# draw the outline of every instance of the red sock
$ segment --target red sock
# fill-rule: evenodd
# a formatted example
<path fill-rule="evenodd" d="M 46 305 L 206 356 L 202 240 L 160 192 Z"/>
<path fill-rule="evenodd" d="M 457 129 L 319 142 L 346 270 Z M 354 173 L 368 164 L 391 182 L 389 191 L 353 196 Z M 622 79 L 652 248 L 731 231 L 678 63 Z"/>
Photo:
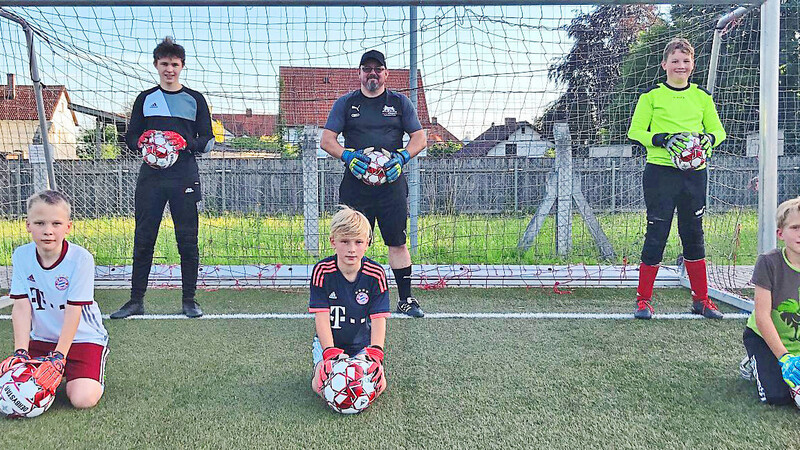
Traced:
<path fill-rule="evenodd" d="M 692 298 L 695 300 L 704 300 L 708 299 L 708 287 L 706 267 L 706 262 L 704 258 L 699 260 L 693 261 L 685 260 L 684 262 L 690 282 L 692 293 Z"/>
<path fill-rule="evenodd" d="M 637 292 L 637 300 L 651 300 L 652 298 L 654 282 L 660 266 L 658 265 L 652 266 L 644 263 L 640 263 L 639 272 L 639 278 Z"/>

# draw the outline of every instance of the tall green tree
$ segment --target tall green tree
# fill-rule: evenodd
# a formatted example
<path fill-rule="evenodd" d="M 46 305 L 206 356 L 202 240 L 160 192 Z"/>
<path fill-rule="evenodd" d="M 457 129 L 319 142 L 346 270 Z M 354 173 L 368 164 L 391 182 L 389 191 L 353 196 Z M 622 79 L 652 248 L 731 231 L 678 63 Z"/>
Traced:
<path fill-rule="evenodd" d="M 537 132 L 552 140 L 552 123 L 566 120 L 569 124 L 572 141 L 576 152 L 586 152 L 589 145 L 602 141 L 606 134 L 603 125 L 603 118 L 606 114 L 606 108 L 614 97 L 614 90 L 619 80 L 621 63 L 641 32 L 653 26 L 659 20 L 656 7 L 652 5 L 600 5 L 590 12 L 576 16 L 565 29 L 574 42 L 572 50 L 549 67 L 548 77 L 566 86 L 564 93 L 552 104 L 536 122 Z"/>

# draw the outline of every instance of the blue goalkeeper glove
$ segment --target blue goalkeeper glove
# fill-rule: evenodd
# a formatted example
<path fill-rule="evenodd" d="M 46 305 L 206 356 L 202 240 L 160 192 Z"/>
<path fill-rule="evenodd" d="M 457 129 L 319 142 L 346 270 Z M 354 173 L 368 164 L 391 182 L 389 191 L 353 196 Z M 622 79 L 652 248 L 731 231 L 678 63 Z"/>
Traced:
<path fill-rule="evenodd" d="M 780 357 L 778 361 L 780 365 L 782 373 L 782 377 L 789 387 L 794 388 L 800 385 L 800 357 L 788 353 L 786 353 Z"/>
<path fill-rule="evenodd" d="M 370 159 L 361 151 L 345 150 L 342 155 L 342 160 L 350 171 L 357 179 L 361 179 L 366 173 Z"/>
<path fill-rule="evenodd" d="M 403 166 L 412 158 L 406 149 L 401 149 L 394 152 L 394 157 L 384 164 L 384 168 L 386 171 L 387 182 L 391 183 L 397 180 L 401 174 Z"/>

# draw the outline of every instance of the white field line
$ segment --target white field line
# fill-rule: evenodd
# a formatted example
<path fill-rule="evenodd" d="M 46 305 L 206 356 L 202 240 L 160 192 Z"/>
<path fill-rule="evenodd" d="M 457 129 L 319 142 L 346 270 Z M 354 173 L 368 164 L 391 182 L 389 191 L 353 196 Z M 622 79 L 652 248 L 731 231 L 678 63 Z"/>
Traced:
<path fill-rule="evenodd" d="M 546 313 L 426 313 L 424 319 L 557 319 L 590 319 L 613 320 L 633 320 L 633 314 L 623 313 L 576 313 L 572 312 L 558 313 Z M 254 320 L 267 319 L 298 319 L 309 320 L 313 319 L 313 314 L 267 313 L 259 314 L 207 314 L 198 319 L 212 320 L 217 319 L 229 320 L 246 319 Z M 703 317 L 695 314 L 687 313 L 671 313 L 667 314 L 655 314 L 652 320 L 680 320 L 703 319 Z M 139 320 L 188 320 L 184 315 L 151 315 L 131 316 L 130 319 Z M 723 318 L 737 320 L 748 319 L 749 313 L 725 313 Z M 392 314 L 391 319 L 411 319 L 411 317 L 401 314 Z M 11 315 L 0 315 L 0 320 L 10 320 Z M 109 319 L 108 315 L 103 315 L 104 319 Z"/>
<path fill-rule="evenodd" d="M 13 302 L 9 296 L 3 296 L 1 297 L 0 298 L 0 309 L 10 306 L 14 303 Z"/>

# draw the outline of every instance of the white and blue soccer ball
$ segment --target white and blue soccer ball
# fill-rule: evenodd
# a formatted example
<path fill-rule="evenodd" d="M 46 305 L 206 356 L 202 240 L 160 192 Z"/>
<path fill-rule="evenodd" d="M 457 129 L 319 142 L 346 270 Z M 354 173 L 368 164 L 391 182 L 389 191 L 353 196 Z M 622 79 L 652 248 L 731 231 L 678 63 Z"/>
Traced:
<path fill-rule="evenodd" d="M 55 393 L 43 389 L 33 378 L 33 374 L 36 369 L 36 365 L 25 363 L 19 363 L 0 376 L 0 413 L 10 418 L 32 418 L 43 414 L 52 404 L 55 398 Z"/>

